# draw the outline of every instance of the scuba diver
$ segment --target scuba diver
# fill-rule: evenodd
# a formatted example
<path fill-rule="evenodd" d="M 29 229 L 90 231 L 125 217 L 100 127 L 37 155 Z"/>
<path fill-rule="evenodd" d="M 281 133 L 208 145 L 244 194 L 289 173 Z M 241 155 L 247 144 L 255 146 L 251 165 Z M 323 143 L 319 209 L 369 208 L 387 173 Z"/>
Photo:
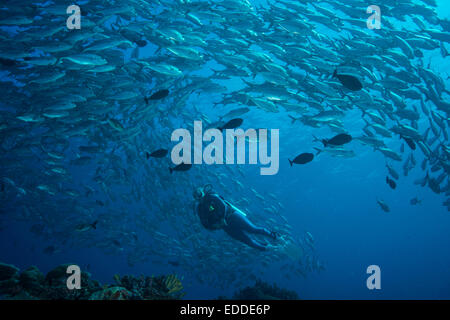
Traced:
<path fill-rule="evenodd" d="M 263 251 L 270 247 L 276 247 L 274 245 L 262 243 L 250 237 L 249 234 L 258 234 L 263 235 L 275 241 L 279 237 L 278 233 L 262 227 L 258 227 L 248 220 L 245 213 L 240 210 L 217 194 L 212 191 L 212 186 L 208 184 L 202 188 L 200 187 L 194 190 L 194 197 L 196 201 L 194 205 L 194 209 L 197 213 L 203 226 L 209 230 L 216 230 L 223 229 L 228 235 L 237 240 L 244 243 L 253 248 Z"/>

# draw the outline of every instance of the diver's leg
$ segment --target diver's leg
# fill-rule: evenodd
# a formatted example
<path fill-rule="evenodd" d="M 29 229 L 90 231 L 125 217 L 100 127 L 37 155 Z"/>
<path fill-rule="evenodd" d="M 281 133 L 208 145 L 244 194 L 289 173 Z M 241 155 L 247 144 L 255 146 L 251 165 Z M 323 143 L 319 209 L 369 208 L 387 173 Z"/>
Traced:
<path fill-rule="evenodd" d="M 271 233 L 267 228 L 255 226 L 251 221 L 239 213 L 233 212 L 228 219 L 229 224 L 231 224 L 240 229 L 249 233 L 266 235 L 267 236 L 272 237 Z"/>
<path fill-rule="evenodd" d="M 264 251 L 266 250 L 266 246 L 255 240 L 251 238 L 246 234 L 243 231 L 230 228 L 224 228 L 225 232 L 233 238 L 237 240 L 246 244 L 251 247 L 259 250 Z"/>

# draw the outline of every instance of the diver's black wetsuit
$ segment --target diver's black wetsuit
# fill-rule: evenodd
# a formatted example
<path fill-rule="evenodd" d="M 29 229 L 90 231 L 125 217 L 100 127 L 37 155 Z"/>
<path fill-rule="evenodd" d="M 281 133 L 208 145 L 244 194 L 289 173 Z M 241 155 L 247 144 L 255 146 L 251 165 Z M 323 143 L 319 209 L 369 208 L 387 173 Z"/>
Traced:
<path fill-rule="evenodd" d="M 254 239 L 253 239 L 248 235 L 249 233 L 265 235 L 272 238 L 271 232 L 267 229 L 263 227 L 257 227 L 243 215 L 235 211 L 234 211 L 227 217 L 227 225 L 223 228 L 225 232 L 235 239 L 240 241 L 252 247 L 261 250 L 266 250 L 266 245 L 265 245 Z"/>
<path fill-rule="evenodd" d="M 215 230 L 221 228 L 229 235 L 233 238 L 246 244 L 249 246 L 259 250 L 266 250 L 267 245 L 264 244 L 250 237 L 249 234 L 261 234 L 272 238 L 275 236 L 268 229 L 256 226 L 251 222 L 242 214 L 237 211 L 221 197 L 216 194 L 208 194 L 205 200 L 200 203 L 197 209 L 198 214 L 204 227 L 210 230 Z M 223 213 L 215 214 L 214 210 L 223 211 Z M 219 226 L 220 220 L 225 220 L 225 223 Z"/>

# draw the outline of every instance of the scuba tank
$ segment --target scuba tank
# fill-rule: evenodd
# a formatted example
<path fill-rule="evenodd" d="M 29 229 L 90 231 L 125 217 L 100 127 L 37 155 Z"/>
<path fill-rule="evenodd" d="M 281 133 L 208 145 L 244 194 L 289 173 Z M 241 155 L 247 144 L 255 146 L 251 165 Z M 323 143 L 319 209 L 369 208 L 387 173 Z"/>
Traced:
<path fill-rule="evenodd" d="M 248 215 L 246 214 L 241 210 L 234 206 L 234 205 L 227 201 L 225 201 L 234 211 L 240 214 L 245 217 Z"/>

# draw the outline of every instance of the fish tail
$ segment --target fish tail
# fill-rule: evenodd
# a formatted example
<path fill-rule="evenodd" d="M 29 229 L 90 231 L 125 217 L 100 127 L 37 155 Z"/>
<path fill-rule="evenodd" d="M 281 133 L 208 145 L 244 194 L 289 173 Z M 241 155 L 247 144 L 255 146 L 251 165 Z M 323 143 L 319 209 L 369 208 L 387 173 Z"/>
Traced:
<path fill-rule="evenodd" d="M 318 148 L 313 148 L 317 151 L 316 156 L 320 154 L 322 151 L 322 150 Z"/>
<path fill-rule="evenodd" d="M 326 139 L 322 139 L 321 141 L 323 144 L 325 148 L 326 146 L 327 148 L 328 142 Z"/>
<path fill-rule="evenodd" d="M 92 225 L 93 229 L 96 229 L 96 224 L 97 226 L 98 221 L 95 221 Z"/>
<path fill-rule="evenodd" d="M 173 173 L 173 169 L 169 167 L 170 174 L 172 174 Z"/>
<path fill-rule="evenodd" d="M 296 123 L 294 122 L 298 120 L 298 119 L 291 115 L 287 115 L 291 118 L 291 124 L 292 124 Z"/>
<path fill-rule="evenodd" d="M 335 78 L 337 75 L 337 69 L 336 67 L 333 73 L 333 76 L 331 77 Z"/>
<path fill-rule="evenodd" d="M 147 151 L 146 153 L 146 159 L 148 160 L 150 156 L 150 155 Z"/>
<path fill-rule="evenodd" d="M 293 164 L 293 160 L 292 162 L 289 158 L 288 160 L 289 161 L 291 168 Z"/>

